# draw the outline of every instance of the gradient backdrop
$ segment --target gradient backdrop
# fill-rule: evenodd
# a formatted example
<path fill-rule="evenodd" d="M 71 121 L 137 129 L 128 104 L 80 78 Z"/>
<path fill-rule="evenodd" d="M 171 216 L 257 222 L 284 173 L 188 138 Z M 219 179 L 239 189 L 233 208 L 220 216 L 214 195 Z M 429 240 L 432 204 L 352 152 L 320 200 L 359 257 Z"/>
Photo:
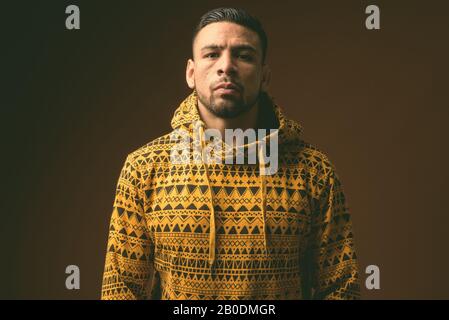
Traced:
<path fill-rule="evenodd" d="M 170 130 L 170 121 L 175 109 L 190 92 L 185 82 L 185 65 L 191 54 L 191 31 L 201 15 L 210 9 L 224 5 L 244 8 L 261 19 L 269 38 L 268 62 L 272 69 L 271 93 L 288 115 L 303 125 L 305 138 L 325 152 L 334 163 L 342 180 L 353 217 L 363 282 L 366 265 L 377 264 L 381 271 L 381 290 L 363 290 L 363 299 L 449 299 L 448 210 L 449 116 L 448 89 L 449 25 L 447 1 L 352 1 L 246 1 L 30 1 L 2 6 L 1 45 L 2 75 L 1 124 L 2 149 L 0 298 L 53 299 L 99 299 L 108 227 L 118 175 L 127 154 Z M 365 7 L 370 4 L 379 5 L 381 12 L 381 30 L 370 31 L 365 28 Z M 70 4 L 80 5 L 81 30 L 65 30 L 65 7 Z M 81 271 L 81 289 L 70 291 L 65 288 L 65 266 L 77 264 Z"/>

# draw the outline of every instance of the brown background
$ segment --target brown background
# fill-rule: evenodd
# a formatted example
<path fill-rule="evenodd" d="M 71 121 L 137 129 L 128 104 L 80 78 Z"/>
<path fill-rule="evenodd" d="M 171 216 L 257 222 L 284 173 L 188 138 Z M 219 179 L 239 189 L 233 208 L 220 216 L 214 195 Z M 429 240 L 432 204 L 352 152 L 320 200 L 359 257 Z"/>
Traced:
<path fill-rule="evenodd" d="M 272 69 L 271 93 L 289 116 L 303 125 L 305 138 L 325 152 L 334 163 L 342 180 L 353 216 L 362 276 L 367 265 L 379 265 L 381 272 L 381 290 L 363 291 L 363 299 L 383 299 L 449 298 L 448 213 L 446 202 L 448 195 L 448 70 L 449 44 L 448 6 L 442 1 L 365 1 L 235 1 L 168 1 L 149 4 L 145 1 L 49 2 L 45 4 L 35 1 L 4 8 L 2 51 L 6 83 L 2 100 L 2 190 L 1 229 L 2 245 L 0 298 L 57 299 L 99 299 L 109 220 L 115 188 L 120 169 L 127 154 L 168 131 L 174 110 L 189 92 L 184 77 L 186 61 L 191 52 L 191 30 L 203 12 L 221 5 L 240 6 L 260 18 L 269 36 L 268 61 Z M 381 9 L 381 30 L 371 32 L 365 28 L 365 6 L 376 3 Z M 65 30 L 65 6 L 78 3 L 81 11 L 81 31 Z M 81 268 L 81 290 L 65 290 L 65 267 L 72 263 Z"/>

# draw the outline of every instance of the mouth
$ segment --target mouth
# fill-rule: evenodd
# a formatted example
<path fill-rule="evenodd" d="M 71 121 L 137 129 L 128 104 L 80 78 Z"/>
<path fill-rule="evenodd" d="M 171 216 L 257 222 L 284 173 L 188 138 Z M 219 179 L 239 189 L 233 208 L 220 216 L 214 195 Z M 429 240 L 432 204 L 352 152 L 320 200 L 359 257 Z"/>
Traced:
<path fill-rule="evenodd" d="M 228 95 L 239 95 L 240 93 L 240 88 L 235 84 L 231 82 L 224 82 L 226 83 L 221 83 L 213 89 L 216 91 L 221 94 Z"/>

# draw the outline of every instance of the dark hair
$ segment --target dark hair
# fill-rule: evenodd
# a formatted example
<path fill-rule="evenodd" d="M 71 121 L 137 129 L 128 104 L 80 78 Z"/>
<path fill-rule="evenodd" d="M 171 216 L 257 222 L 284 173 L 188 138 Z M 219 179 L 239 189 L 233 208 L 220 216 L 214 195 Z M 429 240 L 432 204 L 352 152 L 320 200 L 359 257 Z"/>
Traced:
<path fill-rule="evenodd" d="M 231 22 L 248 28 L 257 33 L 259 37 L 262 49 L 262 62 L 264 62 L 266 57 L 267 47 L 268 43 L 267 36 L 259 20 L 248 13 L 245 10 L 237 8 L 223 8 L 217 8 L 209 11 L 202 16 L 198 24 L 194 30 L 192 41 L 192 45 L 199 31 L 203 28 L 209 24 L 217 22 Z"/>

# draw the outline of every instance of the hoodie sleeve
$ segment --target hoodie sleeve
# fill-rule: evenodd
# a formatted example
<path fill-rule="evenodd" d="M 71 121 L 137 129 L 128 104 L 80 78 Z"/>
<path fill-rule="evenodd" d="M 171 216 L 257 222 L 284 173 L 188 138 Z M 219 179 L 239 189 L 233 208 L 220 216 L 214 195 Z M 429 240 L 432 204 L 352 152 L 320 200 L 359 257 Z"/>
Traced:
<path fill-rule="evenodd" d="M 144 214 L 144 197 L 140 190 L 140 174 L 133 166 L 129 155 L 122 169 L 118 180 L 109 229 L 101 295 L 101 299 L 106 300 L 139 299 L 147 299 L 149 295 L 149 285 L 153 273 L 152 262 L 152 247 Z"/>
<path fill-rule="evenodd" d="M 322 183 L 318 182 L 318 184 L 321 189 L 317 198 L 314 212 L 312 220 L 310 255 L 309 265 L 311 278 L 311 298 L 322 300 L 341 300 L 360 299 L 360 291 L 358 265 L 356 258 L 355 247 L 353 237 L 353 229 L 351 216 L 347 207 L 342 187 L 339 179 L 332 167 L 327 178 L 323 178 Z"/>

